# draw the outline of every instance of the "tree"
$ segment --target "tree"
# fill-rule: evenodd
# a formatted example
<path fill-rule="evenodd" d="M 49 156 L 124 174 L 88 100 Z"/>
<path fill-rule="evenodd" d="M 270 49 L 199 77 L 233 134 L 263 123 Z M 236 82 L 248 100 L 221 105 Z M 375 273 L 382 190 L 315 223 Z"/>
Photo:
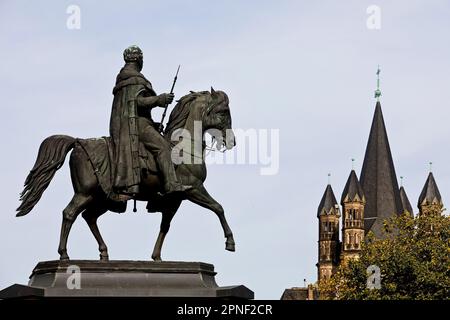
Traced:
<path fill-rule="evenodd" d="M 384 239 L 375 239 L 370 232 L 361 250 L 360 258 L 343 263 L 332 277 L 319 283 L 319 290 L 321 299 L 349 299 L 353 300 L 366 299 L 412 299 L 416 300 L 445 299 L 450 299 L 450 217 L 444 215 L 426 216 L 420 215 L 414 218 L 405 214 L 384 221 Z M 369 266 L 377 266 L 381 272 L 380 289 L 368 288 L 367 283 Z"/>

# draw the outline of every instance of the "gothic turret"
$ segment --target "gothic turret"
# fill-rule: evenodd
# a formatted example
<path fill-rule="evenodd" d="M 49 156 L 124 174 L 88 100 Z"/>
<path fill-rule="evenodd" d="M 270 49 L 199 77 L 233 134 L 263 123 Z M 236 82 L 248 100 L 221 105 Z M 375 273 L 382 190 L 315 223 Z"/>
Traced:
<path fill-rule="evenodd" d="M 342 239 L 342 247 L 341 258 L 344 262 L 349 259 L 358 257 L 361 249 L 361 245 L 364 240 L 364 211 L 366 200 L 364 192 L 353 169 L 350 174 L 341 197 L 341 203 L 343 210 Z"/>
<path fill-rule="evenodd" d="M 317 216 L 319 220 L 319 224 L 318 261 L 317 265 L 318 271 L 318 279 L 319 281 L 326 278 L 330 278 L 335 272 L 339 262 L 339 221 L 340 213 L 338 204 L 330 184 L 328 184 L 318 208 Z"/>
<path fill-rule="evenodd" d="M 400 189 L 400 197 L 402 204 L 402 213 L 406 213 L 414 217 L 414 215 L 412 207 L 405 190 L 403 186 L 401 186 Z"/>
<path fill-rule="evenodd" d="M 419 213 L 423 215 L 437 215 L 442 213 L 443 205 L 442 199 L 438 188 L 436 183 L 432 172 L 430 172 L 420 195 L 418 202 Z"/>

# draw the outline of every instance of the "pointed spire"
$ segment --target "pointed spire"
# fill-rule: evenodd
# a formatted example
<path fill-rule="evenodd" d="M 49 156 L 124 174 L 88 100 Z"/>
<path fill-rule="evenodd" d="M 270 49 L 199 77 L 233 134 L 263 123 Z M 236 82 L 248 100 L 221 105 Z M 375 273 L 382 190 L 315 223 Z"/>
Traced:
<path fill-rule="evenodd" d="M 402 204 L 396 174 L 384 121 L 380 101 L 377 102 L 367 145 L 364 160 L 360 177 L 361 185 L 366 197 L 365 216 L 365 232 L 373 231 L 376 237 L 382 237 L 383 221 L 391 216 L 402 212 Z"/>
<path fill-rule="evenodd" d="M 365 199 L 364 192 L 357 177 L 356 172 L 352 169 L 345 186 L 341 198 L 341 206 L 342 204 L 343 206 L 344 202 L 352 201 L 358 201 L 365 202 Z"/>
<path fill-rule="evenodd" d="M 430 170 L 430 172 L 418 200 L 418 206 L 420 209 L 421 205 L 429 204 L 442 204 L 442 200 L 438 187 L 436 183 L 432 172 Z"/>
<path fill-rule="evenodd" d="M 324 215 L 335 214 L 339 215 L 339 208 L 334 193 L 330 184 L 328 184 L 326 188 L 318 208 L 317 217 Z"/>
<path fill-rule="evenodd" d="M 378 64 L 377 74 L 376 72 L 377 76 L 377 89 L 375 91 L 375 97 L 377 100 L 378 103 L 380 100 L 381 95 L 380 84 L 380 75 L 381 69 L 380 71 L 380 67 Z"/>
<path fill-rule="evenodd" d="M 414 214 L 413 209 L 408 197 L 405 190 L 403 186 L 401 186 L 400 189 L 400 198 L 402 203 L 403 211 L 404 212 L 408 212 L 413 218 Z"/>

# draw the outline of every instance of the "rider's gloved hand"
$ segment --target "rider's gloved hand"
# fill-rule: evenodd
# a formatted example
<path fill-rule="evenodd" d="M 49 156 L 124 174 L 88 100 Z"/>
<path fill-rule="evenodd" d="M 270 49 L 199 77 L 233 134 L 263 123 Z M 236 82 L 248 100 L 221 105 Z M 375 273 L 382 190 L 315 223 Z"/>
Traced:
<path fill-rule="evenodd" d="M 163 93 L 158 96 L 159 102 L 159 106 L 164 107 L 164 106 L 169 104 L 172 103 L 172 102 L 174 98 L 174 94 L 172 93 Z"/>

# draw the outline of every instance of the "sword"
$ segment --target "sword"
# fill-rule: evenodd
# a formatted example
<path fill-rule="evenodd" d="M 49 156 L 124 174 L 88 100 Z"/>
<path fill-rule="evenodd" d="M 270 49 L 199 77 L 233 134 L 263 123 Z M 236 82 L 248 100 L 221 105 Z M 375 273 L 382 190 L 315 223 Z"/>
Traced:
<path fill-rule="evenodd" d="M 168 105 L 167 103 L 164 108 L 164 112 L 163 112 L 161 121 L 159 125 L 159 132 L 162 132 L 163 130 L 163 122 L 166 116 Z M 176 75 L 175 75 L 170 92 L 172 95 L 177 80 L 178 72 L 179 74 L 180 64 L 177 69 Z"/>

